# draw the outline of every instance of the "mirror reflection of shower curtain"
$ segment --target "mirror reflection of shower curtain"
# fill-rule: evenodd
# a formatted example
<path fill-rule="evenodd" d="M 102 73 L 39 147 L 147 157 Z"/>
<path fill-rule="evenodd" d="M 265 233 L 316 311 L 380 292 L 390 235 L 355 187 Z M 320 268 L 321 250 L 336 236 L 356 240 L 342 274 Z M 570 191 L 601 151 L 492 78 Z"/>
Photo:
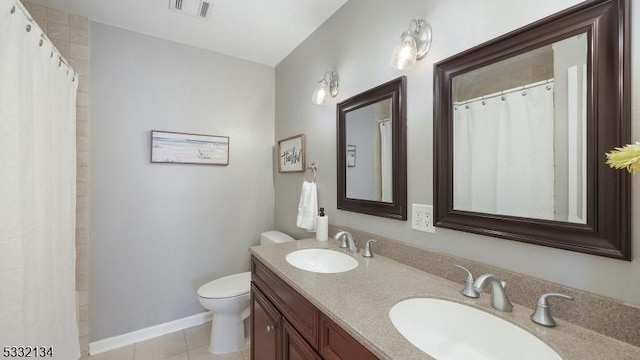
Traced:
<path fill-rule="evenodd" d="M 381 202 L 392 202 L 393 200 L 392 158 L 392 125 L 391 120 L 387 119 L 379 122 L 380 136 L 380 140 L 381 144 L 380 148 L 381 154 L 380 158 L 381 160 L 381 177 L 382 181 L 381 192 Z"/>
<path fill-rule="evenodd" d="M 554 219 L 554 136 L 553 113 L 553 83 L 536 85 L 525 90 L 507 92 L 501 95 L 470 101 L 465 104 L 454 104 L 454 209 L 494 214 L 504 214 L 541 219 Z"/>
<path fill-rule="evenodd" d="M 567 138 L 568 150 L 568 184 L 576 184 L 568 187 L 568 221 L 579 223 L 586 223 L 586 154 L 585 145 L 583 142 L 586 138 L 586 86 L 587 73 L 586 64 L 579 66 L 572 66 L 567 69 L 567 96 L 568 104 L 567 108 L 568 126 Z"/>

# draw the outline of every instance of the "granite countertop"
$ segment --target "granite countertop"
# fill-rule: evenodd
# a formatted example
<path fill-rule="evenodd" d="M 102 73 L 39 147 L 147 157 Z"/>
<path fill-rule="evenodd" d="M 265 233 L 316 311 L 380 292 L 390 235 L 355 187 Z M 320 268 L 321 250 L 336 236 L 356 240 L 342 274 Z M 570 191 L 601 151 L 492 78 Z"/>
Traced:
<path fill-rule="evenodd" d="M 351 254 L 359 263 L 358 267 L 348 272 L 333 274 L 322 274 L 305 271 L 292 266 L 284 259 L 287 254 L 298 249 L 311 248 L 326 248 L 342 251 L 336 241 L 318 242 L 314 238 L 285 243 L 251 247 L 251 253 L 275 273 L 377 356 L 381 359 L 405 360 L 416 359 L 433 359 L 406 340 L 394 327 L 388 315 L 392 306 L 401 300 L 417 297 L 427 297 L 445 299 L 472 306 L 495 315 L 517 325 L 540 339 L 552 348 L 565 360 L 585 360 L 622 359 L 635 360 L 640 359 L 640 348 L 583 328 L 557 318 L 558 327 L 548 328 L 533 323 L 529 318 L 533 310 L 514 303 L 513 313 L 504 313 L 494 310 L 489 303 L 490 294 L 482 294 L 479 299 L 466 298 L 460 292 L 464 284 L 456 283 L 419 270 L 375 254 L 375 246 L 373 246 L 374 258 L 364 258 L 359 254 Z"/>

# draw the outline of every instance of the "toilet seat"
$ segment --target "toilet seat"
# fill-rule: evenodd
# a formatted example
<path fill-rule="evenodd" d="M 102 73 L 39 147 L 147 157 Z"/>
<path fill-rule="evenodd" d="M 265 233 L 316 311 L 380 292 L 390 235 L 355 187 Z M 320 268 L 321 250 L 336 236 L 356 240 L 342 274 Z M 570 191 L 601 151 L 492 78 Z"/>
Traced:
<path fill-rule="evenodd" d="M 198 296 L 202 298 L 214 299 L 229 298 L 249 294 L 250 290 L 251 272 L 240 273 L 231 275 L 214 280 L 203 285 L 197 291 Z"/>

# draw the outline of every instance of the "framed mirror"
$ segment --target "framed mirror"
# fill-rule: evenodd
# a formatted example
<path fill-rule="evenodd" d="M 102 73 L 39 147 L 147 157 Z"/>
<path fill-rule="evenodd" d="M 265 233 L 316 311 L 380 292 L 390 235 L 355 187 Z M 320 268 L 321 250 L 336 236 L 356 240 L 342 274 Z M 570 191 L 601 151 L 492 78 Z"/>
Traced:
<path fill-rule="evenodd" d="M 625 0 L 594 0 L 582 3 L 435 64 L 434 99 L 434 166 L 435 226 L 470 232 L 620 259 L 630 260 L 630 185 L 628 172 L 610 169 L 605 163 L 605 153 L 630 141 L 630 97 L 629 2 Z"/>
<path fill-rule="evenodd" d="M 403 220 L 407 220 L 406 179 L 406 76 L 398 78 L 347 99 L 337 105 L 337 205 L 339 209 Z"/>

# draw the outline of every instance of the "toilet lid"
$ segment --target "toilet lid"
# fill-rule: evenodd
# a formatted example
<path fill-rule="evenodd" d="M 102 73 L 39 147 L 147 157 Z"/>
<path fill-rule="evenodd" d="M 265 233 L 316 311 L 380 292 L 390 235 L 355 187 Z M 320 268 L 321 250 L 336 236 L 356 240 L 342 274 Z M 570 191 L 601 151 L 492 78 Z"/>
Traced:
<path fill-rule="evenodd" d="M 244 272 L 242 273 L 234 274 L 214 280 L 203 285 L 197 291 L 198 296 L 205 298 L 227 298 L 250 293 L 251 272 Z"/>

